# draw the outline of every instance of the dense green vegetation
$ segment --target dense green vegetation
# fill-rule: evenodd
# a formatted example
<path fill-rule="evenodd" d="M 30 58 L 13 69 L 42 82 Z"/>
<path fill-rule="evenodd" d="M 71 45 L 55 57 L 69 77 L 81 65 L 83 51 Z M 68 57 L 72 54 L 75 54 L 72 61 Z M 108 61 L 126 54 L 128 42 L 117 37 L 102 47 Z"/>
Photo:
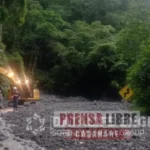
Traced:
<path fill-rule="evenodd" d="M 25 68 L 28 73 L 34 74 L 39 82 L 39 87 L 50 92 L 62 94 L 83 94 L 87 96 L 112 96 L 116 98 L 119 89 L 126 84 L 130 85 L 134 92 L 133 102 L 138 106 L 142 106 L 147 111 L 150 107 L 150 79 L 149 75 L 150 71 L 150 63 L 149 59 L 150 55 L 150 4 L 149 0 L 64 0 L 13 0 L 0 0 L 0 49 L 4 49 L 10 63 L 11 62 L 19 62 L 18 64 Z"/>

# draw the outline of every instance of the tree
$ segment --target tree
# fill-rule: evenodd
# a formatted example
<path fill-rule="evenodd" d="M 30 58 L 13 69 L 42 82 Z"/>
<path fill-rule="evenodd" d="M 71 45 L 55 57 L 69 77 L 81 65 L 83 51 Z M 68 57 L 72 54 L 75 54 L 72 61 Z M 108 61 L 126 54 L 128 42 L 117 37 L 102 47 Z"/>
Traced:
<path fill-rule="evenodd" d="M 24 22 L 24 18 L 26 13 L 26 0 L 21 0 L 23 1 L 18 0 L 14 1 L 16 0 L 11 1 L 9 0 L 5 1 L 7 0 L 1 0 L 0 3 L 0 44 L 2 41 L 2 37 L 3 25 L 4 23 L 7 19 L 8 17 L 12 22 L 10 23 L 13 23 L 15 25 L 22 23 L 21 24 Z M 17 10 L 16 8 L 17 6 Z"/>
<path fill-rule="evenodd" d="M 141 112 L 150 114 L 150 94 L 149 89 L 150 91 L 150 84 L 149 86 L 150 80 L 150 48 L 149 43 L 147 46 L 143 47 L 143 51 L 142 51 L 138 61 L 135 62 L 133 66 L 129 69 L 128 73 L 127 80 L 132 89 L 134 89 L 134 94 L 133 98 L 132 98 L 135 105 Z"/>

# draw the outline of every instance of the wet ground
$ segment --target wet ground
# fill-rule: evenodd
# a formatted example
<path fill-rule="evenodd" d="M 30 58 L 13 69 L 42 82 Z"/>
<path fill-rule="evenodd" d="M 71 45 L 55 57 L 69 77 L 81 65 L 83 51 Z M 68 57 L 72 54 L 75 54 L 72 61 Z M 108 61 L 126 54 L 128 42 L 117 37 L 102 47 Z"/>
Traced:
<path fill-rule="evenodd" d="M 10 108 L 0 112 L 1 116 L 0 118 L 3 125 L 2 125 L 0 129 L 0 134 L 1 132 L 3 138 L 0 142 L 0 149 L 4 149 L 4 147 L 8 147 L 9 149 L 13 150 L 13 146 L 16 145 L 15 150 L 42 150 L 42 148 L 46 150 L 150 150 L 150 129 L 145 129 L 145 134 L 139 137 L 134 136 L 129 140 L 88 140 L 68 140 L 63 137 L 59 136 L 55 136 L 51 134 L 51 121 L 50 116 L 53 116 L 54 111 L 93 111 L 97 111 L 108 110 L 106 111 L 117 110 L 121 111 L 130 109 L 130 104 L 121 102 L 111 102 L 104 100 L 100 100 L 90 101 L 82 97 L 62 97 L 51 95 L 42 95 L 41 100 L 36 104 L 26 104 L 18 109 L 18 111 L 12 111 Z M 36 120 L 39 116 L 41 123 L 43 118 L 45 121 L 43 126 L 41 126 L 45 129 L 38 131 L 35 130 L 42 124 L 33 121 L 30 127 L 31 119 Z"/>

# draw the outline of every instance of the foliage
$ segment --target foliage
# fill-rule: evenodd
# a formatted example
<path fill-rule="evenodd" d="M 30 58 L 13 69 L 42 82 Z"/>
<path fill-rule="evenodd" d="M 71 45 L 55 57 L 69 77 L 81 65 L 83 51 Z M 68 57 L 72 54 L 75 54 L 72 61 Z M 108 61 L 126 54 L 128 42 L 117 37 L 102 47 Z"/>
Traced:
<path fill-rule="evenodd" d="M 149 113 L 150 104 L 149 97 L 150 99 L 149 90 L 150 90 L 149 83 L 149 69 L 150 61 L 149 63 L 150 51 L 149 43 L 150 35 L 149 37 L 150 29 L 150 21 L 149 19 L 150 13 L 149 11 L 150 5 L 149 1 L 145 0 L 143 4 L 141 1 L 136 1 L 139 3 L 132 3 L 135 1 L 131 1 L 131 8 L 129 11 L 129 16 L 133 17 L 135 19 L 128 21 L 126 28 L 122 31 L 120 40 L 118 43 L 118 50 L 121 54 L 121 60 L 126 62 L 127 64 L 126 70 L 127 72 L 127 82 L 131 87 L 134 91 L 133 101 L 136 107 L 137 106 L 142 112 L 147 113 Z"/>
<path fill-rule="evenodd" d="M 11 34 L 12 35 L 14 36 L 11 36 L 13 45 L 14 47 L 18 47 L 14 44 L 18 43 L 17 39 L 20 35 L 17 29 L 17 27 L 21 27 L 23 24 L 25 20 L 26 10 L 26 0 L 1 0 L 0 3 L 0 50 L 5 50 L 5 46 L 7 51 L 9 47 L 6 46 L 10 44 L 6 42 L 5 41 L 3 38 L 4 34 L 5 31 L 9 30 L 9 34 L 8 36 L 9 38 Z M 15 68 L 19 70 L 16 71 L 22 71 L 23 67 L 24 67 L 23 64 L 22 58 L 21 58 L 19 53 L 17 52 L 12 54 L 7 54 L 10 56 L 8 57 L 5 55 L 0 55 L 4 58 L 1 58 L 0 63 L 1 66 L 7 66 L 8 68 L 8 62 L 12 65 L 11 63 L 15 63 L 13 65 L 15 71 Z M 2 92 L 6 93 L 8 84 L 9 86 L 9 81 L 5 79 L 3 78 L 5 77 L 0 77 L 0 88 L 4 91 Z M 5 61 L 7 59 L 9 59 L 9 61 Z M 11 27 L 11 31 L 10 28 L 7 28 L 7 27 Z M 2 59 L 5 58 L 4 60 Z M 19 35 L 16 35 L 17 34 Z M 15 52 L 15 49 L 14 50 Z"/>
<path fill-rule="evenodd" d="M 39 81 L 39 87 L 50 92 L 65 94 L 79 94 L 105 96 L 118 96 L 118 89 L 126 84 L 130 84 L 134 91 L 135 95 L 133 99 L 136 105 L 141 105 L 145 108 L 142 110 L 146 110 L 146 103 L 149 109 L 149 96 L 148 92 L 149 86 L 145 80 L 149 80 L 148 75 L 149 70 L 148 66 L 150 30 L 150 4 L 149 0 L 81 0 L 25 0 L 21 1 L 17 0 L 13 1 L 7 0 L 5 5 L 0 3 L 0 21 L 2 29 L 2 42 L 0 42 L 0 47 L 4 49 L 7 54 L 9 61 L 12 65 L 18 71 L 25 69 L 36 76 Z M 141 72 L 143 68 L 145 71 Z"/>
<path fill-rule="evenodd" d="M 134 95 L 133 100 L 136 105 L 140 108 L 144 108 L 147 113 L 150 113 L 150 91 L 150 84 L 149 86 L 150 80 L 150 48 L 149 44 L 142 52 L 139 59 L 130 69 L 128 75 L 128 81 L 130 84 L 131 88 L 135 89 L 134 90 Z"/>

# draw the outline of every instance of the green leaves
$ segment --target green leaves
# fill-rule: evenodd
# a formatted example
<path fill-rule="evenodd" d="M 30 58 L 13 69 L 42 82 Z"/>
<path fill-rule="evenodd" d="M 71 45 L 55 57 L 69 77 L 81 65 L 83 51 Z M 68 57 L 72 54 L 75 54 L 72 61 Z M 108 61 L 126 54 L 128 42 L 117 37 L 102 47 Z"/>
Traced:
<path fill-rule="evenodd" d="M 44 37 L 48 37 L 52 35 L 54 35 L 57 30 L 53 24 L 46 22 L 48 23 L 44 23 L 37 26 L 36 30 L 41 37 L 44 36 Z"/>
<path fill-rule="evenodd" d="M 9 14 L 9 20 L 11 20 L 13 24 L 20 26 L 23 25 L 23 24 L 25 20 L 25 16 L 27 12 L 26 5 L 26 0 L 21 0 L 23 1 L 17 0 L 13 2 L 11 6 L 11 7 L 8 8 Z"/>
<path fill-rule="evenodd" d="M 141 57 L 140 57 L 138 62 L 137 62 L 129 69 L 128 76 L 127 80 L 131 87 L 132 88 L 134 89 L 134 94 L 135 92 L 133 99 L 135 104 L 139 107 L 144 107 L 149 110 L 150 106 L 150 96 L 149 92 L 150 88 L 149 82 L 150 84 L 150 62 L 149 58 L 150 54 L 150 50 L 148 48 L 147 50 L 142 52 Z M 146 55 L 145 56 L 143 59 L 142 55 Z M 144 54 L 146 53 L 147 55 Z"/>
<path fill-rule="evenodd" d="M 127 75 L 139 97 L 143 89 L 138 87 L 149 88 L 147 84 L 149 81 L 149 56 L 150 22 L 150 4 L 148 0 L 141 1 L 139 0 L 71 0 L 17 0 L 13 1 L 7 0 L 5 4 L 0 7 L 0 20 L 3 25 L 3 41 L 6 45 L 6 51 L 11 54 L 15 51 L 22 55 L 25 65 L 30 71 L 35 69 L 42 70 L 40 73 L 41 87 L 45 87 L 53 91 L 66 92 L 86 89 L 88 94 L 103 91 L 109 91 L 112 86 L 117 88 L 126 83 L 126 73 Z M 22 65 L 22 58 L 15 54 L 10 60 L 17 58 L 16 62 Z M 145 92 L 141 98 L 146 94 L 149 92 Z"/>

